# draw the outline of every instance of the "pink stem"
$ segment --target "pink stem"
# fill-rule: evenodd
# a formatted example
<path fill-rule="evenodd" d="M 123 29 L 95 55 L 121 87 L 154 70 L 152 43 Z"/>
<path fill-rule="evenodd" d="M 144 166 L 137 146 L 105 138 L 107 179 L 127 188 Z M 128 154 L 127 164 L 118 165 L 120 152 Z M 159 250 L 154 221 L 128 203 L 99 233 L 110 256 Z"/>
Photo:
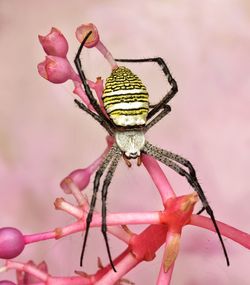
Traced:
<path fill-rule="evenodd" d="M 146 213 L 113 213 L 107 215 L 107 226 L 134 224 L 132 225 L 139 224 L 160 224 L 160 218 L 158 212 L 148 212 Z M 72 224 L 49 232 L 40 233 L 29 235 L 25 235 L 24 240 L 25 238 L 25 244 L 27 244 L 49 239 L 59 238 L 81 231 L 85 230 L 85 224 L 80 220 Z M 124 235 L 125 231 L 121 229 L 116 229 L 112 226 L 110 231 L 108 227 L 108 231 L 126 242 L 130 237 L 130 236 Z M 100 227 L 102 223 L 102 219 L 101 215 L 97 213 L 93 215 L 93 219 L 90 226 L 93 227 Z M 58 231 L 60 231 L 60 236 L 58 236 Z M 123 231 L 123 236 L 122 234 Z"/>
<path fill-rule="evenodd" d="M 107 215 L 107 219 L 108 231 L 115 236 L 127 243 L 129 242 L 131 236 L 119 227 L 109 227 L 113 225 L 130 224 L 154 224 L 159 225 L 161 223 L 158 212 L 148 212 L 146 213 L 115 213 Z M 59 238 L 58 231 L 60 232 L 60 237 L 66 236 L 70 234 L 84 230 L 85 226 L 82 221 L 78 221 L 70 225 L 53 231 L 29 235 L 26 235 L 24 238 L 26 244 L 32 243 L 44 240 L 50 239 Z M 221 232 L 221 234 L 231 239 L 245 247 L 250 249 L 250 235 L 237 229 L 223 223 L 217 222 Z M 202 227 L 215 232 L 213 224 L 209 218 L 202 216 L 192 215 L 189 224 L 192 225 Z M 102 222 L 100 214 L 94 214 L 92 224 L 91 222 L 91 227 L 100 227 Z"/>
<path fill-rule="evenodd" d="M 109 265 L 109 269 L 96 283 L 95 281 L 95 285 L 111 285 L 115 284 L 128 272 L 137 265 L 140 261 L 137 260 L 129 251 L 130 250 L 127 250 L 121 254 L 115 261 L 115 265 L 117 272 L 114 272 Z"/>
<path fill-rule="evenodd" d="M 169 198 L 174 197 L 176 196 L 167 178 L 160 167 L 158 163 L 155 159 L 150 156 L 142 154 L 142 161 L 144 165 L 152 179 L 154 183 L 158 189 L 162 199 L 164 205 Z"/>
<path fill-rule="evenodd" d="M 157 284 L 158 285 L 169 285 L 171 281 L 173 271 L 174 267 L 174 262 L 166 273 L 165 271 L 164 273 L 164 269 L 162 264 L 161 267 L 161 269 L 158 277 Z"/>
<path fill-rule="evenodd" d="M 110 64 L 112 68 L 112 69 L 116 69 L 118 66 L 114 59 L 112 55 L 109 51 L 100 40 L 99 41 L 95 47 L 99 50 Z"/>
<path fill-rule="evenodd" d="M 57 198 L 55 202 L 54 203 L 56 209 L 59 209 L 64 211 L 68 213 L 78 219 L 80 219 L 84 216 L 83 215 L 84 210 L 88 210 L 89 208 L 87 202 L 84 205 L 81 201 L 84 199 L 81 197 L 85 197 L 83 195 L 81 196 L 77 194 L 80 192 L 81 195 L 81 193 L 80 191 L 75 191 L 75 193 L 73 193 L 74 197 L 77 197 L 78 204 L 81 205 L 81 208 L 74 206 L 74 205 L 67 202 L 62 198 Z M 74 186 L 76 190 L 78 190 L 78 189 L 73 182 L 71 186 L 70 184 L 70 189 L 74 191 Z M 82 208 L 84 209 L 81 209 Z"/>
<path fill-rule="evenodd" d="M 25 244 L 33 243 L 36 242 L 50 239 L 54 239 L 56 235 L 54 230 L 49 232 L 39 233 L 36 234 L 26 235 L 24 237 Z"/>
<path fill-rule="evenodd" d="M 139 213 L 135 212 L 125 213 L 111 213 L 107 215 L 107 225 L 126 225 L 147 224 L 161 224 L 159 212 L 158 211 L 154 211 L 152 212 L 145 212 Z M 97 225 L 101 222 L 101 218 L 100 214 L 98 218 L 98 216 L 96 216 L 96 220 L 94 223 L 94 218 L 93 220 L 94 224 L 96 221 L 96 225 Z"/>
<path fill-rule="evenodd" d="M 71 72 L 71 79 L 73 82 L 75 88 L 73 92 L 80 97 L 82 101 L 90 110 L 95 112 L 95 111 L 88 98 L 84 89 L 83 89 L 81 80 L 79 76 L 74 70 L 71 66 L 72 71 Z M 106 114 L 106 112 L 104 108 L 102 99 L 103 91 L 103 80 L 100 79 L 102 78 L 98 78 L 96 82 L 90 81 L 92 80 L 87 80 L 87 82 L 90 88 L 94 90 L 95 90 L 99 103 L 104 113 Z"/>
<path fill-rule="evenodd" d="M 54 203 L 56 209 L 64 210 L 65 211 L 73 216 L 77 218 L 82 217 L 82 211 L 87 211 L 89 210 L 89 206 L 87 196 L 82 194 L 82 193 L 74 182 L 69 180 L 68 184 L 68 188 L 70 189 L 72 195 L 73 195 L 79 206 L 80 207 L 75 207 L 74 205 L 70 204 L 67 202 L 62 198 L 57 198 L 55 202 Z M 70 205 L 69 206 L 63 207 L 64 204 Z M 86 186 L 85 189 L 87 186 L 86 184 Z M 59 204 L 58 202 L 59 200 Z"/>
<path fill-rule="evenodd" d="M 217 221 L 218 226 L 222 235 L 231 239 L 245 247 L 249 249 L 250 249 L 250 235 L 246 233 L 228 225 L 224 223 Z M 207 229 L 211 231 L 215 232 L 215 229 L 213 224 L 210 218 L 202 216 L 194 215 L 192 215 L 189 224 L 192 225 Z"/>
<path fill-rule="evenodd" d="M 93 285 L 93 283 L 91 282 L 89 277 L 80 276 L 66 277 L 52 277 L 47 273 L 30 264 L 25 264 L 9 260 L 9 261 L 6 262 L 6 268 L 9 269 L 14 269 L 20 271 L 25 272 L 41 280 L 42 282 L 33 283 L 31 284 L 38 285 L 50 284 L 57 285 L 66 285 L 70 284 L 75 285 Z"/>
<path fill-rule="evenodd" d="M 93 173 L 95 172 L 100 165 L 104 159 L 106 155 L 109 151 L 112 145 L 113 144 L 108 144 L 108 145 L 101 156 L 98 158 L 88 167 L 90 172 Z"/>
<path fill-rule="evenodd" d="M 132 234 L 126 231 L 120 226 L 109 226 L 108 228 L 108 232 L 119 239 L 120 240 L 127 244 L 129 244 L 130 239 Z"/>
<path fill-rule="evenodd" d="M 109 118 L 104 107 L 102 96 L 103 96 L 103 89 L 104 91 L 103 81 L 100 76 L 99 78 L 97 78 L 96 82 L 91 82 L 93 81 L 88 80 L 89 85 L 91 89 L 95 90 L 95 92 L 99 101 L 100 106 L 103 112 L 106 116 L 107 117 Z"/>
<path fill-rule="evenodd" d="M 93 285 L 93 283 L 90 279 L 89 277 L 79 276 L 73 276 L 71 277 L 51 277 L 48 283 L 45 284 L 48 285 L 82 285 Z"/>
<path fill-rule="evenodd" d="M 6 267 L 9 269 L 15 269 L 20 271 L 24 271 L 31 274 L 31 275 L 35 276 L 42 281 L 46 282 L 49 276 L 47 273 L 40 270 L 34 266 L 28 264 L 24 264 L 16 262 L 14 262 L 10 260 L 9 259 L 6 263 Z"/>

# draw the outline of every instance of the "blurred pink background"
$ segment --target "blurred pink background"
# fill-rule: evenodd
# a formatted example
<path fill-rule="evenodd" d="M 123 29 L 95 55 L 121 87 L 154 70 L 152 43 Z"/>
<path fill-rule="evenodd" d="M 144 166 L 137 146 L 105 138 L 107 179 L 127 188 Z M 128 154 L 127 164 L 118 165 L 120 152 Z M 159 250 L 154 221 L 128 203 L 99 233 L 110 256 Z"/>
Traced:
<path fill-rule="evenodd" d="M 74 169 L 88 166 L 105 148 L 105 132 L 96 122 L 74 106 L 71 81 L 63 85 L 50 84 L 38 75 L 36 65 L 44 59 L 44 53 L 38 41 L 37 34 L 46 35 L 52 26 L 59 28 L 67 38 L 70 46 L 69 57 L 72 63 L 78 47 L 74 34 L 76 27 L 83 23 L 94 22 L 98 28 L 103 41 L 115 57 L 130 58 L 161 56 L 167 61 L 179 87 L 179 93 L 171 102 L 172 112 L 148 134 L 148 140 L 161 147 L 182 155 L 193 162 L 203 187 L 218 219 L 245 231 L 249 231 L 249 211 L 250 127 L 250 5 L 248 0 L 191 1 L 64 1 L 14 1 L 0 0 L 0 73 L 1 93 L 0 116 L 0 194 L 0 226 L 14 226 L 28 234 L 51 229 L 71 223 L 73 219 L 63 213 L 56 212 L 53 207 L 54 198 L 64 195 L 59 187 L 60 180 Z M 249 251 L 225 238 L 225 243 L 230 257 L 231 265 L 228 269 L 217 236 L 201 229 L 186 227 L 183 233 L 181 251 L 175 266 L 172 284 L 194 285 L 199 284 L 249 284 Z M 131 211 L 158 210 L 162 208 L 160 197 L 144 168 L 135 166 L 129 170 L 122 160 L 110 188 L 108 205 L 109 211 Z M 79 270 L 79 259 L 83 236 L 78 234 L 58 241 L 53 240 L 28 246 L 17 260 L 24 261 L 31 259 L 37 262 L 46 259 L 52 275 L 72 275 L 74 270 Z M 142 78 L 150 91 L 151 100 L 154 104 L 164 95 L 167 87 L 166 81 L 157 65 L 149 64 L 129 65 Z M 106 264 L 107 256 L 100 230 L 96 229 L 91 231 L 84 262 L 84 269 L 90 273 L 96 271 L 96 260 L 99 255 Z M 126 276 L 137 284 L 155 284 L 160 266 L 163 251 L 159 251 L 156 259 L 151 263 L 143 263 Z M 83 65 L 89 79 L 100 75 L 104 78 L 110 74 L 109 66 L 99 53 L 94 50 L 84 50 Z M 191 189 L 183 178 L 164 168 L 177 194 L 189 193 Z M 111 249 L 114 257 L 125 248 L 124 244 L 110 237 Z M 0 279 L 9 277 L 14 280 L 14 272 L 1 275 Z M 87 191 L 91 195 L 91 184 Z"/>

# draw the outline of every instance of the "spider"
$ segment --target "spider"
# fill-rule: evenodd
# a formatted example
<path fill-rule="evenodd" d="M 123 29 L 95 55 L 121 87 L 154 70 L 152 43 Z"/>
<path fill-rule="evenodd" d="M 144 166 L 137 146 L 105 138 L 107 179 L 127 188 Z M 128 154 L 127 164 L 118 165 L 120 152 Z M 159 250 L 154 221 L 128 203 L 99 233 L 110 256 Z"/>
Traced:
<path fill-rule="evenodd" d="M 103 112 L 99 104 L 95 98 L 89 86 L 81 63 L 80 56 L 85 43 L 92 32 L 90 31 L 85 37 L 81 43 L 74 60 L 75 65 L 85 90 L 86 94 L 96 113 L 91 111 L 82 103 L 75 99 L 74 102 L 83 110 L 93 117 L 114 139 L 114 143 L 95 174 L 92 199 L 91 197 L 90 208 L 86 220 L 86 228 L 80 260 L 80 266 L 82 266 L 84 253 L 95 206 L 101 178 L 107 169 L 107 173 L 102 186 L 102 232 L 105 242 L 110 263 L 114 271 L 116 272 L 112 259 L 107 234 L 106 215 L 107 211 L 106 204 L 108 189 L 120 158 L 123 157 L 128 166 L 131 166 L 130 159 L 137 159 L 137 164 L 140 165 L 142 154 L 147 154 L 169 167 L 180 175 L 185 177 L 188 182 L 197 193 L 202 203 L 202 208 L 197 214 L 201 213 L 205 210 L 210 217 L 220 241 L 226 260 L 229 267 L 229 260 L 227 252 L 212 210 L 202 189 L 198 181 L 195 170 L 190 162 L 179 155 L 157 147 L 149 143 L 145 138 L 145 133 L 171 111 L 171 107 L 167 104 L 175 95 L 178 90 L 177 84 L 175 80 L 172 76 L 164 60 L 161 57 L 137 59 L 114 59 L 118 62 L 128 62 L 137 63 L 154 62 L 158 64 L 162 70 L 171 87 L 167 94 L 156 104 L 151 106 L 149 103 L 149 95 L 146 88 L 138 76 L 134 74 L 131 70 L 123 66 L 119 66 L 111 72 L 111 74 L 106 80 L 105 86 L 102 99 L 107 115 Z"/>

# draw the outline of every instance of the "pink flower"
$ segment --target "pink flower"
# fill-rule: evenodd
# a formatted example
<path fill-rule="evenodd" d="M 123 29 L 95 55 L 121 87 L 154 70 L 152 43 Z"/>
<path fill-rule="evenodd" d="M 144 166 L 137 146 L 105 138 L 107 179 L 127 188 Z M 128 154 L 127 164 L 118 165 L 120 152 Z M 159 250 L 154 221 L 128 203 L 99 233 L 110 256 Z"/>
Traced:
<path fill-rule="evenodd" d="M 92 33 L 89 37 L 84 46 L 88 48 L 91 48 L 97 45 L 99 41 L 99 36 L 98 31 L 95 25 L 91 23 L 87 24 L 84 24 L 78 27 L 75 33 L 78 40 L 81 43 L 86 35 L 91 31 Z"/>
<path fill-rule="evenodd" d="M 64 179 L 62 181 L 60 184 L 61 188 L 63 189 L 65 193 L 70 194 L 71 192 L 70 188 L 69 188 L 68 184 L 72 182 L 81 190 L 82 190 L 86 188 L 90 181 L 90 176 L 91 178 L 92 173 L 89 168 L 84 168 L 86 169 L 79 169 L 75 170 L 72 172 Z"/>
<path fill-rule="evenodd" d="M 72 77 L 72 69 L 67 59 L 65 58 L 54 56 L 46 56 L 46 58 L 43 62 L 39 63 L 37 67 L 38 69 L 39 74 L 44 78 L 53 83 L 63 83 Z"/>
<path fill-rule="evenodd" d="M 48 35 L 44 36 L 39 35 L 38 37 L 41 44 L 46 54 L 56 56 L 62 57 L 66 57 L 68 50 L 68 43 L 66 39 L 62 33 L 57 29 L 53 27 Z"/>
<path fill-rule="evenodd" d="M 60 185 L 63 190 L 66 194 L 71 194 L 70 184 L 73 182 L 77 187 L 80 191 L 81 190 L 85 189 L 88 185 L 89 184 L 91 175 L 96 171 L 99 166 L 105 155 L 111 147 L 114 142 L 112 137 L 108 136 L 107 135 L 106 141 L 107 139 L 107 147 L 103 154 L 91 164 L 87 167 L 83 169 L 79 169 L 75 170 L 68 175 L 61 181 Z"/>

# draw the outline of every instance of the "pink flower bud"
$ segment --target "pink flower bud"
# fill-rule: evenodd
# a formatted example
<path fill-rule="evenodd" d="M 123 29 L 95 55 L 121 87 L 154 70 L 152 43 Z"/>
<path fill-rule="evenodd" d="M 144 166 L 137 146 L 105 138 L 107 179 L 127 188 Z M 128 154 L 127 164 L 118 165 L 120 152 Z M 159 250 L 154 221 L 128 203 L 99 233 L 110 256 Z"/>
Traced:
<path fill-rule="evenodd" d="M 60 184 L 61 188 L 63 189 L 65 193 L 70 194 L 71 192 L 71 191 L 68 186 L 69 183 L 68 182 L 70 181 L 74 183 L 80 190 L 84 190 L 82 189 L 86 188 L 90 181 L 91 174 L 92 174 L 89 168 L 84 168 L 86 169 L 79 169 L 75 170 L 68 175 Z"/>
<path fill-rule="evenodd" d="M 1 282 L 0 280 L 0 285 L 17 285 L 11 281 L 6 280 L 2 280 Z"/>
<path fill-rule="evenodd" d="M 62 57 L 66 57 L 68 50 L 68 43 L 66 39 L 62 33 L 57 29 L 53 27 L 48 35 L 44 36 L 39 35 L 38 37 L 41 44 L 46 54 L 56 56 Z"/>
<path fill-rule="evenodd" d="M 39 74 L 44 78 L 53 83 L 63 83 L 69 79 L 70 79 L 72 74 L 72 70 L 70 65 L 67 59 L 55 56 L 46 56 L 46 58 L 43 62 L 39 63 L 37 67 L 38 69 Z"/>
<path fill-rule="evenodd" d="M 96 46 L 99 41 L 99 36 L 98 31 L 95 25 L 91 23 L 87 24 L 84 24 L 78 27 L 75 33 L 78 40 L 81 43 L 87 34 L 91 31 L 92 31 L 92 33 L 89 37 L 84 46 L 88 48 L 92 48 L 92 47 Z"/>
<path fill-rule="evenodd" d="M 22 233 L 17 229 L 9 227 L 5 227 L 0 229 L 0 258 L 6 259 L 10 259 L 15 257 L 19 255 L 23 250 L 25 245 L 24 237 Z"/>

